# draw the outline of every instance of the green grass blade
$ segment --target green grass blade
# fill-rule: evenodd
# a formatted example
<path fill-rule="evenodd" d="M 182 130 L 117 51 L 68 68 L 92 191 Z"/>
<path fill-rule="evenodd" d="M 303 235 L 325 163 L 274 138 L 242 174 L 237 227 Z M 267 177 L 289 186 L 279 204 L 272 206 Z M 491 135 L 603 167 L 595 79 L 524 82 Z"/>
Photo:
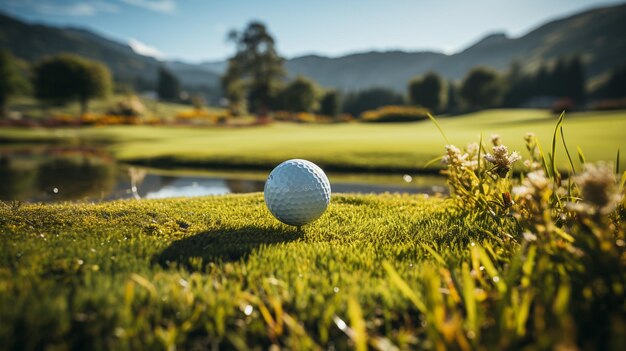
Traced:
<path fill-rule="evenodd" d="M 492 280 L 495 284 L 498 291 L 502 293 L 506 292 L 507 288 L 503 278 L 496 268 L 488 254 L 482 247 L 478 247 L 477 250 L 479 259 L 482 264 L 485 268 L 487 274 L 491 276 Z"/>
<path fill-rule="evenodd" d="M 354 297 L 350 297 L 348 301 L 348 314 L 350 319 L 351 327 L 353 331 L 352 338 L 355 345 L 355 350 L 362 351 L 367 351 L 367 338 L 366 323 L 363 317 L 362 311 L 357 299 Z"/>
<path fill-rule="evenodd" d="M 438 157 L 437 157 L 428 161 L 423 167 L 425 169 L 429 167 L 431 165 L 438 161 L 441 161 L 445 156 L 443 155 Z"/>
<path fill-rule="evenodd" d="M 445 266 L 445 262 L 441 255 L 440 255 L 432 248 L 428 245 L 424 244 L 420 245 L 434 257 L 437 262 L 443 266 Z"/>
<path fill-rule="evenodd" d="M 570 165 L 571 171 L 572 174 L 576 173 L 575 172 L 574 164 L 573 163 L 570 153 L 566 144 L 563 129 L 562 125 L 560 128 L 561 139 Z"/>
<path fill-rule="evenodd" d="M 542 161 L 542 165 L 545 172 L 548 177 L 552 177 L 551 170 L 548 166 L 548 164 L 544 153 L 540 143 L 538 139 L 536 139 L 536 144 L 538 149 L 541 156 Z"/>
<path fill-rule="evenodd" d="M 476 288 L 473 276 L 471 276 L 470 269 L 467 263 L 462 264 L 462 271 L 463 287 L 462 291 L 464 299 L 465 304 L 465 308 L 467 316 L 467 322 L 469 330 L 473 332 L 477 332 L 479 328 L 477 314 L 478 306 L 476 299 Z"/>
<path fill-rule="evenodd" d="M 564 119 L 565 111 L 563 111 L 560 116 L 555 127 L 553 135 L 551 148 L 550 161 L 552 169 L 552 174 L 555 180 L 557 179 L 558 175 L 558 171 L 555 160 L 556 156 L 556 147 L 558 131 L 562 124 Z"/>
<path fill-rule="evenodd" d="M 400 290 L 408 299 L 412 301 L 416 308 L 423 313 L 427 313 L 427 309 L 425 304 L 400 276 L 393 267 L 390 263 L 385 261 L 383 262 L 383 266 L 390 278 L 393 284 L 400 289 Z"/>
<path fill-rule="evenodd" d="M 427 113 L 428 118 L 435 124 L 438 129 L 448 145 L 451 144 L 449 140 L 441 127 L 434 117 L 429 113 Z"/>
<path fill-rule="evenodd" d="M 586 163 L 586 159 L 582 150 L 578 145 L 577 148 L 579 160 L 581 164 L 582 165 Z"/>

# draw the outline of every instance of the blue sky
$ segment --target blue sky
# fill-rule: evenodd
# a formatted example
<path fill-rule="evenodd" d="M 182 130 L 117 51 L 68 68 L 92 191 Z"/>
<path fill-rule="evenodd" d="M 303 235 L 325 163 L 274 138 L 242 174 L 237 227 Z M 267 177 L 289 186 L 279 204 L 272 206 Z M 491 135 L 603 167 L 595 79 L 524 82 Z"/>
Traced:
<path fill-rule="evenodd" d="M 0 10 L 30 21 L 57 25 L 87 28 L 113 39 L 130 43 L 136 50 L 168 59 L 180 59 L 191 62 L 224 59 L 233 53 L 233 46 L 224 40 L 229 29 L 242 29 L 251 20 L 262 20 L 277 40 L 279 52 L 287 58 L 312 53 L 333 56 L 354 52 L 374 50 L 433 50 L 452 53 L 462 49 L 490 32 L 503 31 L 514 37 L 522 35 L 551 19 L 594 7 L 622 3 L 623 0 L 401 0 L 374 1 L 368 0 L 326 0 L 308 1 L 286 0 L 80 0 L 0 0 Z"/>

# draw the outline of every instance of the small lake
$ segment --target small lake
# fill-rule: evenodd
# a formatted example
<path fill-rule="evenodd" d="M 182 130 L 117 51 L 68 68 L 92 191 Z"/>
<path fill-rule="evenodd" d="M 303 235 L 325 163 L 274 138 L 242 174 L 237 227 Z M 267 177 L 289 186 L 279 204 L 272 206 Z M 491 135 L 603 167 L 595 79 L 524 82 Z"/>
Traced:
<path fill-rule="evenodd" d="M 26 148 L 0 147 L 0 200 L 9 201 L 44 202 L 73 201 L 104 201 L 133 198 L 140 199 L 149 199 L 219 195 L 239 193 L 262 192 L 268 172 L 254 171 L 209 171 L 176 169 L 170 170 L 139 167 L 117 163 L 113 158 L 97 149 L 35 146 Z M 435 176 L 418 176 L 406 174 L 359 174 L 329 173 L 328 175 L 333 193 L 396 193 L 427 194 L 446 193 L 447 189 L 444 178 Z"/>

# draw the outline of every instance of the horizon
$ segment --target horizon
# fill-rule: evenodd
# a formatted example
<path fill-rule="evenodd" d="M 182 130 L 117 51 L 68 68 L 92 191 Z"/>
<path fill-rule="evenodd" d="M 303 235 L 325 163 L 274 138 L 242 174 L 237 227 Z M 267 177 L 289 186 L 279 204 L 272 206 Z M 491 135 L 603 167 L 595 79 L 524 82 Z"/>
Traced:
<path fill-rule="evenodd" d="M 596 8 L 625 4 L 622 0 L 595 1 L 591 0 L 557 1 L 547 4 L 532 0 L 540 4 L 542 16 L 529 21 L 528 10 L 536 6 L 520 0 L 503 4 L 487 0 L 470 5 L 471 11 L 480 12 L 490 7 L 498 16 L 474 17 L 460 0 L 449 0 L 446 4 L 455 4 L 450 12 L 435 10 L 443 4 L 420 4 L 403 0 L 380 4 L 369 1 L 360 3 L 364 11 L 360 14 L 350 14 L 348 22 L 339 27 L 328 18 L 329 23 L 324 26 L 302 29 L 307 21 L 325 15 L 324 11 L 337 8 L 332 15 L 341 17 L 348 10 L 353 10 L 354 1 L 334 5 L 326 2 L 312 6 L 319 12 L 308 17 L 304 8 L 311 4 L 301 5 L 299 13 L 289 13 L 289 6 L 276 6 L 285 1 L 273 0 L 263 4 L 251 4 L 247 7 L 233 9 L 233 2 L 218 6 L 218 15 L 224 15 L 223 21 L 200 27 L 194 21 L 203 13 L 188 13 L 192 6 L 197 9 L 214 5 L 198 1 L 162 0 L 99 0 L 87 1 L 49 0 L 44 2 L 31 0 L 0 0 L 0 11 L 26 22 L 58 27 L 87 30 L 110 40 L 125 44 L 139 54 L 156 58 L 162 61 L 175 61 L 194 64 L 220 62 L 225 60 L 234 53 L 234 47 L 224 39 L 228 30 L 241 30 L 252 20 L 262 21 L 276 40 L 279 53 L 288 59 L 310 55 L 333 58 L 369 52 L 435 52 L 450 55 L 460 52 L 491 34 L 502 33 L 511 38 L 518 38 L 553 20 Z M 440 23 L 443 16 L 433 16 L 419 20 L 412 17 L 407 21 L 399 20 L 394 28 L 386 28 L 385 21 L 389 22 L 388 14 L 407 16 L 407 11 L 398 11 L 401 6 L 424 13 L 445 14 L 444 20 L 455 20 L 455 26 L 442 26 L 444 30 L 429 32 L 424 36 L 420 26 L 431 28 L 431 22 Z M 362 34 L 363 26 L 375 27 L 364 21 L 363 14 L 368 21 L 381 20 L 382 24 Z M 198 38 L 203 37 L 202 30 L 211 32 L 205 45 L 197 45 Z M 332 33 L 338 27 L 348 35 L 342 39 Z M 182 20 L 188 24 L 185 29 L 175 25 Z M 150 30 L 155 24 L 164 23 L 159 30 Z M 260 14 L 257 18 L 247 13 L 251 11 Z M 459 34 L 458 28 L 472 28 Z M 402 35 L 386 36 L 398 30 Z M 468 21 L 474 25 L 462 24 L 457 21 Z M 378 18 L 366 17 L 375 12 Z M 293 22 L 304 21 L 294 28 Z M 141 37 L 136 35 L 138 30 L 145 34 Z M 139 16 L 144 24 L 136 21 Z M 138 22 L 125 25 L 122 22 Z M 509 26 L 499 25 L 505 21 Z M 179 39 L 188 36 L 188 41 Z M 304 12 L 306 19 L 299 16 Z M 236 10 L 242 13 L 229 13 Z M 350 46 L 346 41 L 355 43 Z"/>

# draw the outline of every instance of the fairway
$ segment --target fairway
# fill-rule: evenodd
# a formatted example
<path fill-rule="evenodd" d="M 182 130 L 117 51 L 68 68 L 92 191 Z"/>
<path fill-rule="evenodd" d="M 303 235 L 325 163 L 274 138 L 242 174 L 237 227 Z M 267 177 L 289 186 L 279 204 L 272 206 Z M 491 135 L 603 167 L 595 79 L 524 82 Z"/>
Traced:
<path fill-rule="evenodd" d="M 323 125 L 276 123 L 271 125 L 241 128 L 198 128 L 163 126 L 131 126 L 25 130 L 21 129 L 0 129 L 0 139 L 6 141 L 64 140 L 76 143 L 105 143 L 117 159 L 127 162 L 149 163 L 156 166 L 171 166 L 269 169 L 288 158 L 302 158 L 310 160 L 329 170 L 357 170 L 421 172 L 429 161 L 441 155 L 446 142 L 433 123 L 427 120 L 422 122 L 379 124 L 351 123 Z M 506 145 L 525 154 L 524 135 L 528 132 L 536 133 L 546 153 L 550 150 L 557 116 L 542 110 L 503 110 L 484 111 L 461 116 L 440 118 L 439 122 L 451 143 L 461 147 L 471 142 L 478 142 L 482 134 L 486 146 L 492 133 L 499 133 Z M 626 164 L 626 139 L 623 134 L 626 129 L 626 111 L 566 113 L 563 129 L 570 153 L 576 159 L 577 147 L 581 147 L 587 160 L 615 160 L 617 150 L 621 149 L 621 163 Z M 557 164 L 564 169 L 568 167 L 559 136 L 557 147 Z M 436 161 L 429 169 L 442 167 Z"/>

